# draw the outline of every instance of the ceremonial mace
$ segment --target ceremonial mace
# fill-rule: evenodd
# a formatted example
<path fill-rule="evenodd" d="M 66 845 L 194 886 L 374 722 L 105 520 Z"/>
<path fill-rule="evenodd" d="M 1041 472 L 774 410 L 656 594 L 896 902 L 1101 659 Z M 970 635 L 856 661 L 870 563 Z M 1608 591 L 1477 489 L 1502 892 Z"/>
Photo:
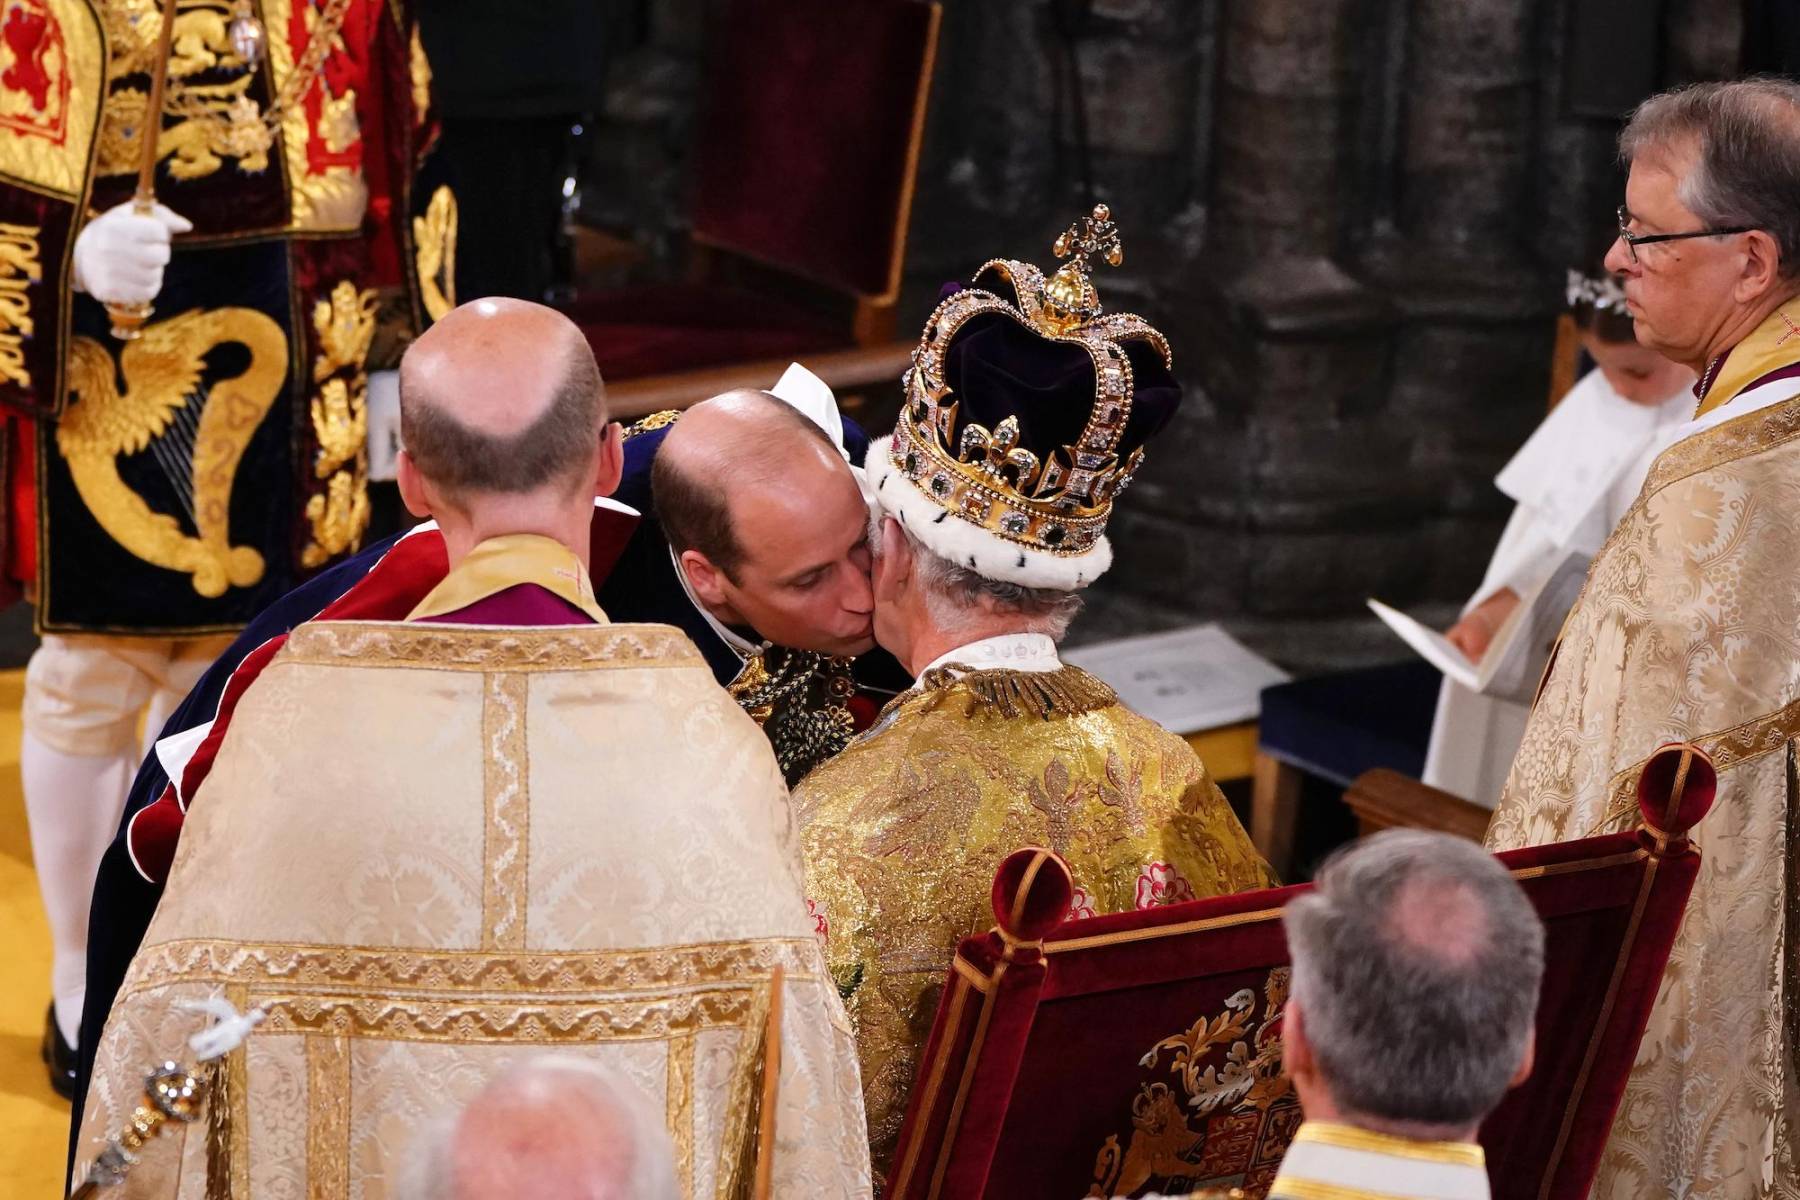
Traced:
<path fill-rule="evenodd" d="M 166 1061 L 147 1075 L 143 1095 L 121 1132 L 113 1137 L 88 1169 L 83 1180 L 70 1194 L 69 1200 L 90 1200 L 104 1189 L 119 1186 L 139 1159 L 138 1152 L 173 1122 L 181 1126 L 191 1123 L 200 1116 L 209 1091 L 206 1081 L 172 1061 Z M 190 1038 L 188 1044 L 202 1065 L 235 1049 L 265 1014 L 259 1007 L 241 1015 L 221 996 L 201 1000 L 177 1002 L 176 1008 L 204 1012 L 216 1019 L 208 1028 Z"/>
<path fill-rule="evenodd" d="M 153 215 L 156 202 L 155 181 L 164 111 L 164 101 L 178 0 L 162 0 L 161 21 L 141 133 L 141 147 L 136 186 L 132 202 L 134 213 L 147 217 Z M 263 29 L 244 2 L 239 2 L 227 34 L 238 52 L 254 69 L 264 38 Z M 111 334 L 123 341 L 137 340 L 154 309 L 150 301 L 130 303 L 105 302 L 105 307 L 112 322 Z"/>

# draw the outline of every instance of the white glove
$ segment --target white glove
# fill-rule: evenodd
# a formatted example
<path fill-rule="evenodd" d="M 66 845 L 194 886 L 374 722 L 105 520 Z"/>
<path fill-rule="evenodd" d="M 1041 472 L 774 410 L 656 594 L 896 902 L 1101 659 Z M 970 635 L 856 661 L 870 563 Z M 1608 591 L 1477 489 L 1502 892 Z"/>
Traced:
<path fill-rule="evenodd" d="M 160 291 L 173 235 L 192 231 L 192 223 L 159 203 L 148 215 L 137 213 L 130 201 L 112 208 L 86 224 L 77 237 L 73 253 L 72 287 L 105 302 L 121 304 L 149 303 Z"/>

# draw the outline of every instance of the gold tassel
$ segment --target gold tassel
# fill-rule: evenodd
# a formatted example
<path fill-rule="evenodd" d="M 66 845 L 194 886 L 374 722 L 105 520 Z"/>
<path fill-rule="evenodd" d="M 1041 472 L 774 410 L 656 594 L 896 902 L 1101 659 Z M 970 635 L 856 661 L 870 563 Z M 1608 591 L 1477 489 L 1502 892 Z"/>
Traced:
<path fill-rule="evenodd" d="M 1116 693 L 1106 684 L 1077 667 L 1065 666 L 1049 672 L 1025 672 L 1007 669 L 972 671 L 953 663 L 928 671 L 920 682 L 924 690 L 946 694 L 959 685 L 966 691 L 968 717 L 983 709 L 995 710 L 1007 720 L 1029 715 L 1048 720 L 1055 716 L 1075 716 L 1109 707 L 1119 702 Z"/>

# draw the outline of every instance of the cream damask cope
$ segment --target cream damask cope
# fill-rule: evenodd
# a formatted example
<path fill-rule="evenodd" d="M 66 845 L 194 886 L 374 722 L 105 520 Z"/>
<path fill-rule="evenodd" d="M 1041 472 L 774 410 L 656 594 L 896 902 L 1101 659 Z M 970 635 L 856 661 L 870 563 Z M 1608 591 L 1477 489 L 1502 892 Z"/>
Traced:
<path fill-rule="evenodd" d="M 221 992 L 240 1006 L 266 1005 L 269 1017 L 221 1071 L 228 1098 L 185 1134 L 165 1136 L 127 1180 L 127 1197 L 386 1198 L 414 1136 L 506 1065 L 546 1050 L 595 1058 L 625 1074 L 669 1123 L 687 1197 L 741 1195 L 756 1161 L 756 1094 L 774 969 L 782 968 L 781 1067 L 773 1148 L 774 1195 L 860 1198 L 870 1192 L 854 1041 L 802 900 L 798 846 L 784 788 L 765 738 L 721 689 L 687 638 L 661 625 L 490 630 L 439 624 L 314 624 L 301 626 L 243 699 L 210 776 L 193 799 L 166 893 L 109 1018 L 83 1120 L 80 1157 L 86 1163 L 128 1115 L 145 1065 L 178 1055 L 195 1019 L 172 1009 L 175 1000 Z"/>
<path fill-rule="evenodd" d="M 1540 844 L 1628 828 L 1637 813 L 1631 791 L 1644 759 L 1665 742 L 1690 741 L 1707 751 L 1719 769 L 1719 798 L 1693 835 L 1703 854 L 1700 872 L 1592 1194 L 1604 1198 L 1662 1195 L 1715 1199 L 1800 1195 L 1793 1138 L 1800 1105 L 1795 1073 L 1797 1002 L 1791 905 L 1796 828 L 1792 761 L 1800 713 L 1800 399 L 1777 403 L 1680 442 L 1659 458 L 1639 499 L 1600 553 L 1568 621 L 1487 837 L 1494 850 Z"/>
<path fill-rule="evenodd" d="M 1003 713 L 983 678 L 1011 672 L 973 672 L 904 697 L 884 721 L 804 779 L 793 794 L 806 851 L 809 899 L 817 928 L 827 937 L 831 969 L 856 1027 L 875 1166 L 880 1172 L 891 1153 L 946 970 L 958 939 L 993 926 L 990 891 L 995 869 L 1005 855 L 1028 844 L 1050 847 L 1069 864 L 1076 886 L 1076 916 L 1086 916 L 1268 886 L 1273 879 L 1205 768 L 1185 742 L 1112 699 L 1083 711 Z M 1078 696 L 1098 686 L 1075 668 L 1065 667 Z"/>

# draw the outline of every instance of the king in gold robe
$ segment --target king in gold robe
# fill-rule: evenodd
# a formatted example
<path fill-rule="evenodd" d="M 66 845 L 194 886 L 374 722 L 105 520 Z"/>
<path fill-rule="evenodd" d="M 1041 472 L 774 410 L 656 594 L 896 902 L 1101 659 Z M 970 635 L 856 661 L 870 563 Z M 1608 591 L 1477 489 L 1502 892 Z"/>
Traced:
<path fill-rule="evenodd" d="M 1058 241 L 1058 254 L 1074 256 L 1051 281 L 1025 262 L 989 262 L 970 287 L 948 297 L 930 317 L 908 374 L 906 403 L 893 436 L 872 443 L 865 468 L 881 515 L 873 571 L 876 637 L 919 677 L 867 732 L 801 782 L 793 795 L 806 849 L 809 900 L 857 1031 L 875 1167 L 888 1161 L 957 939 L 993 926 L 990 887 L 1000 860 L 1021 846 L 1047 846 L 1068 862 L 1079 917 L 1267 886 L 1271 875 L 1198 758 L 1182 740 L 1124 706 L 1104 683 L 1058 659 L 1055 644 L 1074 605 L 1069 595 L 1106 571 L 1112 556 L 1104 530 L 1113 499 L 1142 461 L 1144 442 L 1166 423 L 1179 401 L 1166 339 L 1137 316 L 1102 313 L 1088 275 L 1090 254 L 1119 259 L 1118 234 L 1104 206 Z"/>
<path fill-rule="evenodd" d="M 1024 678 L 1010 669 L 933 672 L 924 686 L 900 698 L 877 727 L 807 777 L 794 795 L 805 842 L 809 897 L 818 927 L 827 937 L 831 969 L 855 1022 L 872 1141 L 879 1166 L 899 1131 L 920 1051 L 929 1032 L 950 955 L 960 938 L 993 926 L 990 891 L 996 866 L 1012 849 L 1047 846 L 1067 861 L 1077 887 L 1074 913 L 1082 917 L 1267 886 L 1272 878 L 1202 763 L 1185 742 L 1120 703 L 1109 688 L 1077 667 L 1064 665 Z"/>
<path fill-rule="evenodd" d="M 146 1068 L 177 1056 L 197 1021 L 174 1004 L 223 992 L 238 1008 L 264 1007 L 265 1021 L 213 1071 L 211 1107 L 195 1126 L 146 1148 L 118 1194 L 128 1197 L 326 1196 L 373 1200 L 392 1195 L 398 1168 L 419 1131 L 520 1057 L 552 1051 L 601 1060 L 631 1081 L 670 1127 L 684 1197 L 747 1195 L 758 1164 L 768 1165 L 774 1195 L 854 1198 L 870 1191 L 852 1032 L 805 911 L 797 843 L 783 782 L 766 738 L 720 687 L 689 639 L 668 626 L 606 624 L 574 563 L 579 590 L 559 589 L 551 571 L 487 582 L 457 572 L 405 622 L 319 622 L 299 626 L 247 690 L 187 815 L 166 891 L 107 1023 L 81 1127 L 77 1163 L 89 1163 L 129 1116 Z M 496 585 L 537 578 L 545 605 L 566 609 L 556 626 L 439 623 L 445 616 L 492 621 Z M 779 1079 L 763 1079 L 769 1040 L 779 1042 Z"/>
<path fill-rule="evenodd" d="M 1718 771 L 1718 801 L 1693 834 L 1703 861 L 1593 1192 L 1596 1197 L 1671 1195 L 1711 1198 L 1800 1195 L 1794 1140 L 1800 1100 L 1794 1064 L 1800 1008 L 1796 952 L 1796 739 L 1800 737 L 1800 360 L 1800 301 L 1789 301 L 1717 365 L 1697 419 L 1657 458 L 1636 502 L 1600 552 L 1560 639 L 1486 840 L 1496 851 L 1624 830 L 1637 818 L 1633 787 L 1645 759 L 1665 742 L 1693 742 L 1710 755 Z"/>

